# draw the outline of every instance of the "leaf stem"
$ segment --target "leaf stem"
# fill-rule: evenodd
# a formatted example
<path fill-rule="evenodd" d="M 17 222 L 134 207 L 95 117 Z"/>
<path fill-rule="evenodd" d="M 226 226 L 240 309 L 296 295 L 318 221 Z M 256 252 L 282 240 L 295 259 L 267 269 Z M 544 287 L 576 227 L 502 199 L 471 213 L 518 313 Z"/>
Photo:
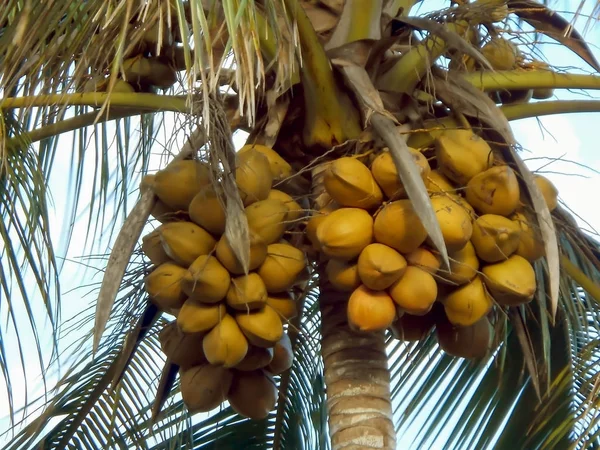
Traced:
<path fill-rule="evenodd" d="M 504 89 L 509 90 L 541 88 L 570 89 L 600 89 L 600 76 L 579 74 L 569 74 L 557 73 L 549 71 L 532 71 L 512 70 L 510 71 L 501 71 L 493 72 L 485 71 L 475 72 L 463 75 L 465 79 L 475 86 L 485 91 L 498 90 Z"/>

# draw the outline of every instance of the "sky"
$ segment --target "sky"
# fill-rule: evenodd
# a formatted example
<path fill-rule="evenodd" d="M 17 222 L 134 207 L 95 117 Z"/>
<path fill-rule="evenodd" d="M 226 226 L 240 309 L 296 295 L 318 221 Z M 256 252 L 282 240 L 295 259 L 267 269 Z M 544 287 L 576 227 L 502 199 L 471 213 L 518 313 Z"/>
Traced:
<path fill-rule="evenodd" d="M 598 129 L 600 122 L 600 114 L 582 114 L 547 116 L 539 119 L 528 119 L 511 122 L 514 134 L 523 148 L 522 157 L 532 170 L 538 170 L 552 181 L 558 189 L 561 201 L 575 213 L 579 224 L 589 230 L 600 230 L 600 209 L 595 206 L 594 198 L 600 190 L 600 155 L 598 151 Z M 98 268 L 102 267 L 102 261 L 90 261 L 83 258 L 82 244 L 86 235 L 86 227 L 83 220 L 75 225 L 73 244 L 65 256 L 65 262 L 61 277 L 63 295 L 62 300 L 62 311 L 64 319 L 70 317 L 93 302 L 94 298 L 88 286 L 91 281 L 101 281 L 101 272 L 85 267 L 88 263 Z M 65 214 L 60 205 L 68 195 L 69 186 L 64 175 L 70 171 L 72 142 L 68 133 L 60 138 L 59 146 L 62 150 L 58 152 L 49 188 L 55 203 L 55 210 L 51 218 L 53 235 L 57 243 L 65 226 Z M 552 64 L 563 67 L 583 67 L 582 61 L 568 51 L 549 44 L 545 50 Z M 28 380 L 35 382 L 28 389 L 30 398 L 40 391 L 39 376 L 40 369 L 33 357 L 35 350 L 26 363 Z M 12 379 L 12 390 L 17 404 L 23 404 L 25 388 L 23 375 L 17 369 Z M 0 376 L 0 434 L 8 427 L 8 409 L 3 383 Z M 596 26 L 584 36 L 591 42 L 596 56 L 600 60 L 600 53 L 594 44 L 600 44 L 600 26 Z M 556 94 L 561 99 L 584 99 L 583 93 L 562 91 Z M 566 0 L 555 3 L 557 9 L 572 9 L 575 4 Z M 91 157 L 86 163 L 86 173 L 92 173 L 95 163 Z M 409 449 L 413 437 L 409 432 L 401 438 Z M 89 182 L 81 198 L 88 198 L 94 187 Z M 238 149 L 244 142 L 244 134 L 239 134 L 234 141 Z M 157 168 L 160 163 L 158 156 L 162 149 L 157 148 L 153 161 Z M 6 311 L 0 307 L 0 320 L 6 321 Z M 116 161 L 108 161 L 109 167 L 117 168 Z M 18 367 L 18 361 L 11 361 L 14 367 Z"/>

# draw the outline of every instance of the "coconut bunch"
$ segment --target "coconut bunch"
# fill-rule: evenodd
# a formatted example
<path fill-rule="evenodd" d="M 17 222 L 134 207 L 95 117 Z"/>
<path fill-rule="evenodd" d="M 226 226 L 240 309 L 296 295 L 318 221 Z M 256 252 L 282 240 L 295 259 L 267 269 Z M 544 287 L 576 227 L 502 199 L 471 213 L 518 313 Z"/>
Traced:
<path fill-rule="evenodd" d="M 504 307 L 525 304 L 533 299 L 536 289 L 536 278 L 532 264 L 543 256 L 544 246 L 525 205 L 516 173 L 492 149 L 488 143 L 472 130 L 445 130 L 436 140 L 434 155 L 429 160 L 420 150 L 409 148 L 426 187 L 449 254 L 450 270 L 441 267 L 441 260 L 405 191 L 389 152 L 385 148 L 368 161 L 350 155 L 327 163 L 322 179 L 328 202 L 309 219 L 306 230 L 308 239 L 326 260 L 326 275 L 335 289 L 350 293 L 347 309 L 348 322 L 352 328 L 365 332 L 379 331 L 391 328 L 395 335 L 407 340 L 419 339 L 436 325 L 439 343 L 452 354 L 458 354 L 454 343 L 468 341 L 472 336 L 487 343 L 490 329 L 487 317 L 495 306 Z M 536 175 L 535 179 L 551 211 L 556 207 L 557 191 L 547 178 Z M 474 346 L 466 346 L 464 357 L 475 357 L 472 353 Z M 442 314 L 431 312 L 437 303 L 442 309 Z"/>
<path fill-rule="evenodd" d="M 155 175 L 146 177 L 143 182 L 152 188 L 157 198 L 152 214 L 162 224 L 142 239 L 142 250 L 154 267 L 145 279 L 145 287 L 152 302 L 177 318 L 163 332 L 161 339 L 163 350 L 171 362 L 180 366 L 183 399 L 191 411 L 208 411 L 227 399 L 240 414 L 254 418 L 264 417 L 273 408 L 277 396 L 272 377 L 289 369 L 292 361 L 291 345 L 284 330 L 286 322 L 296 315 L 297 286 L 304 282 L 307 265 L 305 254 L 290 241 L 292 233 L 303 213 L 301 206 L 288 194 L 272 187 L 291 175 L 291 166 L 269 147 L 247 145 L 239 151 L 236 158 L 235 177 L 238 191 L 243 202 L 250 233 L 249 273 L 245 271 L 225 233 L 227 217 L 224 196 L 215 182 L 209 164 L 195 160 L 175 161 Z"/>
<path fill-rule="evenodd" d="M 154 2 L 152 10 L 143 14 L 139 14 L 129 23 L 127 31 L 128 44 L 124 50 L 122 67 L 112 92 L 128 93 L 133 92 L 152 92 L 156 89 L 169 89 L 177 80 L 177 72 L 186 69 L 184 55 L 183 40 L 175 3 L 163 0 L 162 2 Z M 108 59 L 104 54 L 97 57 L 96 64 L 100 66 L 92 69 L 94 73 L 83 86 L 83 92 L 107 92 L 109 85 L 109 73 L 115 54 L 111 54 Z M 186 10 L 186 22 L 182 25 L 190 30 L 189 21 L 189 12 Z M 140 20 L 144 16 L 144 21 Z"/>

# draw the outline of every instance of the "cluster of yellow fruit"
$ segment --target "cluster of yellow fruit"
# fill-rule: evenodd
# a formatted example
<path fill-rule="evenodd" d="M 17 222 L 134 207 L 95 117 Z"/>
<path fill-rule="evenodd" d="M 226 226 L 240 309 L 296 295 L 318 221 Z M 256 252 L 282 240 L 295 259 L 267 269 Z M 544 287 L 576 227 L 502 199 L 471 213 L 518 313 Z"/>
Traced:
<path fill-rule="evenodd" d="M 249 266 L 247 275 L 224 232 L 227 218 L 224 198 L 208 164 L 195 160 L 175 161 L 143 182 L 152 188 L 157 198 L 156 206 L 152 213 L 162 224 L 143 238 L 142 250 L 154 265 L 152 272 L 145 278 L 145 286 L 151 300 L 162 310 L 177 317 L 161 334 L 162 348 L 170 361 L 180 366 L 182 398 L 191 412 L 212 410 L 226 399 L 241 415 L 253 418 L 264 418 L 276 403 L 276 389 L 271 377 L 288 369 L 292 362 L 292 349 L 284 327 L 285 322 L 296 315 L 296 300 L 291 289 L 299 283 L 308 266 L 304 253 L 284 238 L 302 216 L 302 208 L 289 194 L 272 188 L 273 184 L 290 175 L 291 167 L 272 149 L 262 146 L 246 146 L 238 152 L 235 173 L 237 188 L 243 202 L 251 236 Z"/>
<path fill-rule="evenodd" d="M 472 333 L 474 328 L 481 328 L 480 320 L 487 328 L 487 315 L 495 302 L 501 305 L 518 305 L 531 301 L 536 290 L 536 277 L 531 263 L 542 256 L 544 247 L 523 206 L 518 178 L 513 169 L 494 155 L 488 143 L 470 130 L 447 130 L 437 137 L 433 171 L 427 158 L 417 149 L 409 149 L 425 183 L 450 257 L 450 271 L 442 268 L 438 253 L 433 250 L 427 234 L 400 180 L 390 153 L 385 149 L 365 163 L 358 157 L 344 157 L 331 161 L 323 171 L 322 180 L 329 202 L 308 221 L 306 232 L 313 246 L 328 259 L 326 271 L 330 283 L 338 290 L 351 292 L 347 308 L 348 321 L 352 327 L 367 332 L 394 327 L 400 335 L 406 323 L 428 314 L 436 301 L 442 304 L 447 320 L 454 326 L 437 328 L 440 342 L 457 333 Z M 538 176 L 537 181 L 551 210 L 555 208 L 557 192 L 548 179 Z"/>
<path fill-rule="evenodd" d="M 172 86 L 177 80 L 177 72 L 185 69 L 185 63 L 181 32 L 178 23 L 177 12 L 175 2 L 164 0 L 157 6 L 162 10 L 144 14 L 150 17 L 154 14 L 155 20 L 147 19 L 146 23 L 142 23 L 136 20 L 131 22 L 127 30 L 129 40 L 140 39 L 123 57 L 122 71 L 112 91 L 121 93 L 142 92 L 152 92 L 154 88 L 166 89 Z M 108 67 L 103 67 L 99 73 L 92 74 L 90 78 L 83 86 L 83 92 L 106 92 L 109 86 Z M 167 27 L 170 18 L 171 30 Z M 186 10 L 186 18 L 190 14 Z M 105 61 L 107 65 L 113 61 Z"/>

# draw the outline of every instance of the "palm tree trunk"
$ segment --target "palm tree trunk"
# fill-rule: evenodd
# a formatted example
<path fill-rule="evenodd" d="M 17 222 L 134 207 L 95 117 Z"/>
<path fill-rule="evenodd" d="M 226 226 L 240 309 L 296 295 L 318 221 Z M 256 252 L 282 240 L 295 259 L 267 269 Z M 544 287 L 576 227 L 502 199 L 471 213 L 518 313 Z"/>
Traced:
<path fill-rule="evenodd" d="M 330 437 L 333 450 L 396 449 L 396 437 L 393 423 L 390 390 L 390 379 L 383 333 L 364 334 L 352 331 L 348 325 L 346 316 L 347 294 L 336 292 L 326 281 L 326 275 L 322 273 L 320 291 L 320 306 L 322 317 L 322 338 L 321 349 L 324 362 Z"/>

